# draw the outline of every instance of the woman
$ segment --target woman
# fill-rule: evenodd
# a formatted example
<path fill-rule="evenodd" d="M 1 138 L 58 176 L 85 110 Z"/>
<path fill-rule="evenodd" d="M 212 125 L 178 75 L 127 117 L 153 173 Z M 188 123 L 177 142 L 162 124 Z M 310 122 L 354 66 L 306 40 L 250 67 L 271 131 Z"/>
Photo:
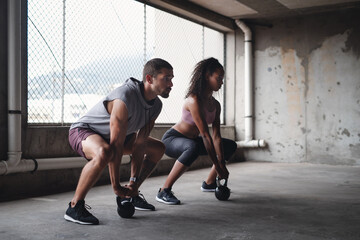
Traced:
<path fill-rule="evenodd" d="M 180 204 L 180 201 L 176 198 L 171 190 L 174 183 L 190 166 L 196 159 L 200 155 L 209 155 L 213 165 L 206 181 L 202 183 L 201 191 L 215 191 L 216 185 L 215 181 L 217 175 L 222 179 L 227 179 L 229 174 L 224 161 L 229 159 L 236 149 L 236 143 L 232 140 L 221 138 L 220 129 L 220 115 L 221 109 L 220 104 L 212 95 L 214 91 L 218 91 L 221 87 L 223 83 L 224 71 L 223 66 L 214 58 L 208 58 L 198 63 L 193 72 L 186 98 L 182 111 L 182 116 L 181 120 L 164 134 L 162 140 L 166 148 L 166 155 L 177 159 L 163 186 L 159 191 L 156 198 L 157 201 L 167 204 Z M 211 137 L 209 132 L 208 124 L 212 124 L 213 133 Z"/>

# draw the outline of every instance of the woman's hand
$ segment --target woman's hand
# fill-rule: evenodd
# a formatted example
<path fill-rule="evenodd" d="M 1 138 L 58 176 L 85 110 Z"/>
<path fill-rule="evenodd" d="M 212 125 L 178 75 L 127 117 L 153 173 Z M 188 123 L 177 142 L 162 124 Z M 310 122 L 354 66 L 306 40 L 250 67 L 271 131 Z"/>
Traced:
<path fill-rule="evenodd" d="M 216 168 L 217 174 L 218 174 L 220 179 L 228 179 L 229 175 L 229 173 L 225 165 L 226 164 L 218 164 L 220 165 Z"/>

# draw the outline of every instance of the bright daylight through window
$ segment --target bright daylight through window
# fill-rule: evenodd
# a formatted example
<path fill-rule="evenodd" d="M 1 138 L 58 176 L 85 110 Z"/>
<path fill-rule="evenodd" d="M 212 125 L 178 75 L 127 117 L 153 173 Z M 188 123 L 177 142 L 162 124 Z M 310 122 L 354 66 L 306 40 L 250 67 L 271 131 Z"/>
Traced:
<path fill-rule="evenodd" d="M 32 124 L 62 124 L 71 123 L 75 121 L 111 90 L 120 85 L 129 77 L 134 77 L 141 80 L 143 64 L 151 58 L 160 57 L 171 63 L 174 68 L 173 90 L 168 99 L 163 99 L 163 109 L 156 123 L 176 123 L 180 117 L 181 112 L 179 108 L 183 103 L 192 70 L 197 62 L 208 57 L 214 57 L 224 64 L 224 34 L 184 19 L 156 9 L 133 0 L 123 0 L 119 1 L 111 0 L 102 1 L 92 0 L 28 0 L 28 122 Z M 214 95 L 223 103 L 223 94 L 220 92 Z"/>

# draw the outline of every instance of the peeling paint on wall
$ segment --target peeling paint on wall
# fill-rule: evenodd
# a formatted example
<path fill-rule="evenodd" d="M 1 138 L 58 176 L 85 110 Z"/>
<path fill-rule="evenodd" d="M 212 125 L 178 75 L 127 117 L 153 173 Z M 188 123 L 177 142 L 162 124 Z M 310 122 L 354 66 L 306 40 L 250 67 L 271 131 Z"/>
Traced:
<path fill-rule="evenodd" d="M 341 33 L 331 36 L 324 40 L 320 47 L 312 52 L 309 58 L 310 89 L 308 99 L 309 103 L 307 107 L 308 111 L 308 127 L 316 128 L 316 131 L 308 135 L 308 143 L 313 150 L 308 156 L 309 160 L 319 161 L 319 155 L 325 156 L 321 152 L 326 152 L 340 159 L 342 158 L 347 159 L 346 164 L 352 163 L 359 164 L 359 160 L 350 160 L 353 157 L 347 149 L 347 145 L 351 142 L 356 141 L 352 132 L 359 132 L 359 125 L 355 119 L 358 118 L 356 113 L 360 108 L 356 106 L 353 100 L 360 95 L 360 91 L 353 87 L 359 85 L 360 63 L 351 51 L 347 52 L 343 50 L 351 32 L 347 30 Z M 316 145 L 316 141 L 320 136 L 323 140 L 324 146 L 319 145 Z M 332 147 L 323 149 L 325 145 Z M 323 163 L 327 163 L 324 159 Z"/>
<path fill-rule="evenodd" d="M 346 52 L 350 51 L 351 50 L 358 60 L 360 57 L 360 47 L 359 43 L 360 35 L 360 25 L 358 24 L 351 29 L 351 30 L 348 38 L 345 44 L 346 46 L 347 47 L 343 50 Z"/>
<path fill-rule="evenodd" d="M 345 136 L 350 137 L 350 132 L 345 128 L 342 132 L 341 134 L 343 135 L 347 135 Z"/>
<path fill-rule="evenodd" d="M 285 83 L 287 102 L 288 113 L 289 121 L 292 126 L 296 126 L 298 121 L 298 117 L 300 114 L 304 114 L 301 103 L 303 99 L 303 95 L 302 86 L 300 86 L 301 82 L 304 82 L 304 72 L 302 68 L 298 71 L 297 68 L 300 65 L 296 64 L 298 60 L 296 54 L 295 50 L 289 49 L 286 51 L 283 50 L 281 55 L 282 57 L 283 74 L 282 78 L 286 81 Z"/>
<path fill-rule="evenodd" d="M 360 158 L 360 143 L 354 145 L 350 144 L 349 147 L 351 153 L 351 156 L 355 158 Z"/>
<path fill-rule="evenodd" d="M 356 26 L 360 19 L 360 15 L 355 11 L 346 11 L 338 13 L 329 13 L 290 19 L 280 19 L 272 21 L 273 29 L 254 27 L 255 45 L 254 49 L 255 101 L 255 129 L 257 136 L 266 140 L 269 144 L 269 149 L 265 151 L 249 151 L 250 159 L 293 162 L 308 162 L 334 164 L 345 164 L 360 165 L 359 150 L 357 145 L 360 141 L 360 99 L 360 64 L 359 57 L 360 27 Z"/>

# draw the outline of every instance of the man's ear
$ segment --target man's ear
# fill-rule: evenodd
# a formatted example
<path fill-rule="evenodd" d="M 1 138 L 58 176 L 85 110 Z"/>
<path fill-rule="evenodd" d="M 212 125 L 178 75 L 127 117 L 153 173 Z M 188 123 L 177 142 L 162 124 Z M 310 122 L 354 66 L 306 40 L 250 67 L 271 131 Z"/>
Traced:
<path fill-rule="evenodd" d="M 147 74 L 145 77 L 147 83 L 152 84 L 153 82 L 153 77 L 151 75 Z"/>

